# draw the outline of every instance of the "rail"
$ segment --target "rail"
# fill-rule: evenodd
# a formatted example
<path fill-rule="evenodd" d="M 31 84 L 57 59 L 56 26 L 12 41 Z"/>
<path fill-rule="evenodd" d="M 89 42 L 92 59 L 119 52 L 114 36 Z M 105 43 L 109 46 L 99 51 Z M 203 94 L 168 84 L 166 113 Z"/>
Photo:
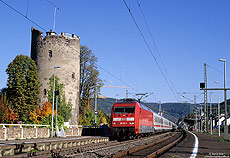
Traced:
<path fill-rule="evenodd" d="M 183 139 L 184 135 L 184 131 L 182 131 L 181 134 L 181 136 L 177 139 L 169 144 L 165 146 L 164 146 L 156 151 L 152 153 L 145 157 L 146 158 L 154 158 L 164 153 L 171 148 L 176 144 Z"/>
<path fill-rule="evenodd" d="M 179 137 L 175 140 L 173 141 L 169 140 L 176 136 L 176 134 L 172 135 L 173 136 L 168 137 L 155 141 L 152 143 L 145 145 L 136 147 L 131 149 L 116 153 L 117 154 L 113 155 L 113 158 L 118 158 L 128 156 L 134 156 L 135 154 L 147 158 L 154 158 L 164 153 L 169 149 L 172 147 L 182 139 L 184 135 L 184 132 L 181 132 Z M 168 143 L 162 147 L 161 147 L 154 149 L 153 147 L 162 143 L 167 142 L 165 141 L 170 141 L 170 143 Z M 149 148 L 151 152 L 148 154 L 147 155 L 148 150 Z M 145 152 L 142 152 L 143 151 Z"/>

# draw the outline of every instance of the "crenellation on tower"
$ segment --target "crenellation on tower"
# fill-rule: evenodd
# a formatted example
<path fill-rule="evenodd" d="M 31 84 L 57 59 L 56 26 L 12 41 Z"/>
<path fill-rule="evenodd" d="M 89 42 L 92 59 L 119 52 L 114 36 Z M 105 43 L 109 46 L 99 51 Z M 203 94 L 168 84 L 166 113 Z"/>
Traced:
<path fill-rule="evenodd" d="M 66 36 L 66 33 L 62 32 L 61 35 L 57 35 L 56 33 L 51 30 L 47 32 L 45 37 L 43 37 L 42 32 L 33 28 L 32 29 L 32 33 L 31 54 L 31 58 L 36 61 L 37 66 L 39 75 L 40 75 L 41 89 L 40 103 L 42 104 L 48 101 L 48 91 L 50 86 L 49 81 L 50 77 L 54 74 L 54 66 L 60 66 L 61 68 L 56 70 L 55 75 L 59 78 L 61 83 L 65 85 L 63 90 L 66 98 L 66 101 L 72 103 L 72 117 L 69 122 L 74 125 L 78 125 L 79 101 L 79 96 L 80 74 L 80 38 L 79 38 L 72 34 L 72 37 Z"/>

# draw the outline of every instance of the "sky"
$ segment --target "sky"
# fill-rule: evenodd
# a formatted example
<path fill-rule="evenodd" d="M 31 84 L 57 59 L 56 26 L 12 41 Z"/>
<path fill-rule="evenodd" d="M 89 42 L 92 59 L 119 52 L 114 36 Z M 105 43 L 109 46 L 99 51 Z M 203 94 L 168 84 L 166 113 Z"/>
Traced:
<path fill-rule="evenodd" d="M 224 63 L 217 60 L 221 59 L 226 59 L 227 71 L 227 86 L 229 86 L 230 54 L 230 0 L 172 0 L 72 0 L 41 0 L 37 1 L 33 0 L 0 0 L 0 28 L 1 32 L 0 39 L 1 44 L 0 49 L 0 88 L 6 87 L 7 79 L 7 75 L 5 71 L 8 65 L 17 55 L 22 54 L 30 56 L 31 46 L 31 27 L 41 30 L 44 34 L 52 28 L 58 34 L 64 32 L 80 36 L 80 43 L 90 48 L 98 59 L 100 77 L 103 81 L 105 86 L 120 87 L 124 88 L 110 88 L 102 87 L 100 96 L 105 97 L 119 98 L 120 99 L 126 97 L 126 90 L 128 90 L 128 97 L 139 97 L 134 94 L 145 93 L 151 94 L 142 101 L 160 102 L 192 102 L 196 94 L 198 103 L 203 102 L 203 97 L 202 92 L 199 87 L 200 83 L 204 81 L 204 63 L 207 63 L 207 68 L 208 88 L 217 88 L 217 84 L 213 81 L 219 81 L 219 86 L 223 88 L 224 70 Z M 211 98 L 211 102 L 217 102 L 217 91 L 213 91 Z M 220 101 L 223 101 L 223 92 L 220 90 Z M 55 7 L 56 6 L 55 26 L 54 23 L 54 17 Z M 208 94 L 208 102 L 210 102 L 210 97 Z"/>

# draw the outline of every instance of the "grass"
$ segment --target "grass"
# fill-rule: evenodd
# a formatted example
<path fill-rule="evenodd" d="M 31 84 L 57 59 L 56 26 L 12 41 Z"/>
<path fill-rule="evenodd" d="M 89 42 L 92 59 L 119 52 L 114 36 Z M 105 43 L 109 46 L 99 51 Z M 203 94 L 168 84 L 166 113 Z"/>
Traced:
<path fill-rule="evenodd" d="M 227 139 L 221 139 L 218 141 L 223 142 L 230 142 L 230 137 Z"/>

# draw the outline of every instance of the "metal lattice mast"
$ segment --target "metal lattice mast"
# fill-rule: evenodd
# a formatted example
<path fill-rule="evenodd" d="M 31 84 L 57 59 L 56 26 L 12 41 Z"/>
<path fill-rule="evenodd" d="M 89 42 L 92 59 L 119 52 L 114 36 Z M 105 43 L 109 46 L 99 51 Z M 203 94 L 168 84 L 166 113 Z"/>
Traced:
<path fill-rule="evenodd" d="M 204 131 L 207 131 L 207 90 L 204 90 L 204 122 L 205 120 L 204 125 Z M 207 89 L 207 74 L 206 67 L 206 63 L 204 63 L 204 77 L 205 89 Z"/>

